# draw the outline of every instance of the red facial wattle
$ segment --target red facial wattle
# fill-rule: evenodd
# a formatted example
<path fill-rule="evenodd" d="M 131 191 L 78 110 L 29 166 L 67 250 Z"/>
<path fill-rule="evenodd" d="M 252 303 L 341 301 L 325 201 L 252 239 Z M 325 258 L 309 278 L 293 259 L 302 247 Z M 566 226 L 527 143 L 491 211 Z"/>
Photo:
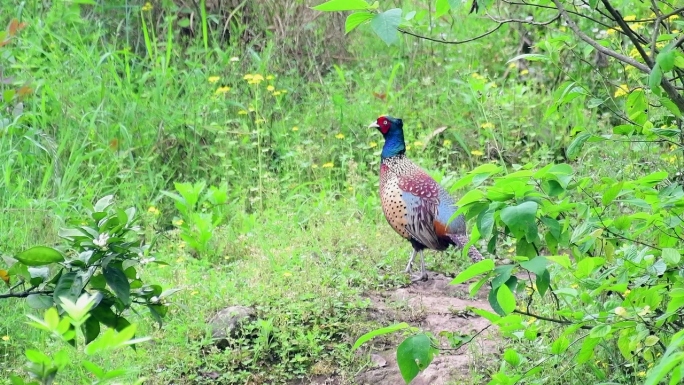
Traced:
<path fill-rule="evenodd" d="M 391 126 L 391 124 L 388 119 L 384 117 L 380 117 L 377 121 L 378 128 L 381 132 L 382 134 L 386 134 L 388 133 Z"/>

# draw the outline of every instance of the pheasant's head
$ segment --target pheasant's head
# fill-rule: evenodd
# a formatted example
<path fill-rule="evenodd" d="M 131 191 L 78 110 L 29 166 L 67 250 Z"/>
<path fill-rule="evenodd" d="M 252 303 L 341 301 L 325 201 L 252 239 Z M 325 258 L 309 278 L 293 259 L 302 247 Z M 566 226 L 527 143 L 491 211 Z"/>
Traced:
<path fill-rule="evenodd" d="M 405 153 L 405 145 L 403 131 L 403 123 L 401 119 L 390 117 L 392 116 L 381 116 L 374 122 L 369 125 L 369 128 L 377 128 L 382 134 L 385 140 L 381 156 L 383 159 Z"/>

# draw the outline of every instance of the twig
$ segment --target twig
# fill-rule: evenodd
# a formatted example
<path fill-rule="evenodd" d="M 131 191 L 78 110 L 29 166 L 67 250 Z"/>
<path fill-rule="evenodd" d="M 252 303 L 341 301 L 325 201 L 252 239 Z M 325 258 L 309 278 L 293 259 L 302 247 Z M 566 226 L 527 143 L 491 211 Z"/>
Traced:
<path fill-rule="evenodd" d="M 582 40 L 593 47 L 598 51 L 628 64 L 648 74 L 651 71 L 649 67 L 627 56 L 621 54 L 603 46 L 581 31 L 577 24 L 573 21 L 559 0 L 553 0 L 553 1 L 562 17 L 577 36 Z"/>
<path fill-rule="evenodd" d="M 518 19 L 513 19 L 497 20 L 488 14 L 488 17 L 499 24 L 491 30 L 477 36 L 468 39 L 457 41 L 448 41 L 448 40 L 432 38 L 427 36 L 420 35 L 401 28 L 397 28 L 399 32 L 415 37 L 425 40 L 446 44 L 450 44 L 452 45 L 469 43 L 487 36 L 493 33 L 505 24 L 512 23 L 528 24 L 532 25 L 541 26 L 547 25 L 555 21 L 560 17 L 560 13 L 549 20 L 544 22 L 537 22 Z"/>
<path fill-rule="evenodd" d="M 575 322 L 562 320 L 549 317 L 542 316 L 524 311 L 518 310 L 517 309 L 512 312 L 519 314 L 529 316 L 546 321 L 562 324 L 575 324 Z M 593 326 L 585 325 L 583 325 L 579 328 L 589 330 L 593 328 Z"/>
<path fill-rule="evenodd" d="M 54 291 L 33 291 L 31 290 L 36 288 L 34 287 L 23 292 L 17 293 L 0 294 L 0 299 L 11 298 L 24 298 L 30 296 L 28 295 L 37 294 L 35 295 L 42 294 L 48 294 L 52 295 Z"/>

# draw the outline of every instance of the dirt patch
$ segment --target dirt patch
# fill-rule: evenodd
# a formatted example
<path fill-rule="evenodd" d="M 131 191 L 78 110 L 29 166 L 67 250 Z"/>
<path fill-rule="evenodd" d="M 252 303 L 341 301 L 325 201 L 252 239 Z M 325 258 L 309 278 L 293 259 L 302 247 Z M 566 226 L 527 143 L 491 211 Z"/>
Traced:
<path fill-rule="evenodd" d="M 452 279 L 441 274 L 429 273 L 429 281 L 414 283 L 409 286 L 389 291 L 367 294 L 371 301 L 368 317 L 386 326 L 396 322 L 405 322 L 431 332 L 438 337 L 442 331 L 471 336 L 478 335 L 470 343 L 457 349 L 451 349 L 447 336 L 440 336 L 440 347 L 444 349 L 435 358 L 429 367 L 413 381 L 411 385 L 439 385 L 468 383 L 475 371 L 482 372 L 483 356 L 493 355 L 499 351 L 497 344 L 493 337 L 494 328 L 486 328 L 491 324 L 487 320 L 467 311 L 468 305 L 492 311 L 486 299 L 487 291 L 483 290 L 473 299 L 468 299 L 468 284 L 449 285 Z M 355 379 L 357 384 L 394 385 L 404 384 L 396 362 L 396 348 L 402 339 L 399 335 L 375 340 L 359 354 L 372 353 L 371 367 L 358 374 Z M 477 383 L 483 383 L 481 378 Z"/>

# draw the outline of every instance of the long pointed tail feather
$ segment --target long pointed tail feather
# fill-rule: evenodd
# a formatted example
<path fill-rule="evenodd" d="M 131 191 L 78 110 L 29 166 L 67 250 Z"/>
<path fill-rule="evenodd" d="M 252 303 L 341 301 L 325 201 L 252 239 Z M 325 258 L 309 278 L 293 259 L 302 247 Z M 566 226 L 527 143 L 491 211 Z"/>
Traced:
<path fill-rule="evenodd" d="M 469 238 L 464 234 L 446 234 L 454 243 L 457 248 L 462 250 L 469 241 Z M 483 260 L 484 258 L 480 252 L 473 246 L 469 246 L 468 255 L 474 263 Z"/>

